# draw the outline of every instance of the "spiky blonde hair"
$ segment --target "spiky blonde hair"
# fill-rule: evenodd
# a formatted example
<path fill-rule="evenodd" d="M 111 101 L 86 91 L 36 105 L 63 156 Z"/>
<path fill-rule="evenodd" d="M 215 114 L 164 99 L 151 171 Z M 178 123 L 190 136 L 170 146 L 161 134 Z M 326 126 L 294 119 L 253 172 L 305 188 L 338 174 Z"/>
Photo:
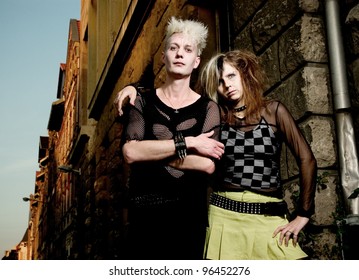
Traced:
<path fill-rule="evenodd" d="M 186 20 L 178 19 L 172 16 L 169 21 L 166 29 L 165 46 L 167 49 L 167 45 L 171 36 L 176 33 L 182 33 L 190 37 L 191 40 L 196 44 L 197 48 L 197 55 L 200 56 L 203 50 L 206 46 L 206 42 L 208 35 L 208 28 L 202 23 L 197 21 L 191 20 Z"/>

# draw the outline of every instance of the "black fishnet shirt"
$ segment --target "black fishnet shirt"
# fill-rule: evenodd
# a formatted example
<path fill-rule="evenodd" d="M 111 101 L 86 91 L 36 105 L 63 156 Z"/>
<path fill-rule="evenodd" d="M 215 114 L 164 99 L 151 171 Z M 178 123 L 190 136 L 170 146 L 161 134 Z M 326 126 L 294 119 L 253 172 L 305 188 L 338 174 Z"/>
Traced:
<path fill-rule="evenodd" d="M 178 109 L 178 113 L 175 113 L 174 109 L 164 104 L 157 96 L 155 90 L 150 91 L 136 97 L 135 105 L 130 108 L 129 115 L 129 123 L 125 132 L 126 140 L 156 140 L 173 139 L 175 131 L 181 131 L 184 137 L 189 136 L 196 136 L 200 134 L 214 130 L 215 132 L 212 138 L 219 140 L 220 127 L 220 115 L 218 105 L 214 102 L 203 96 L 202 96 L 194 103 L 188 106 Z M 184 171 L 178 170 L 167 165 L 167 160 L 160 161 L 138 162 L 131 165 L 131 171 L 129 185 L 130 191 L 130 195 L 133 199 L 139 196 L 150 194 L 157 194 L 165 197 L 169 200 L 177 198 L 195 220 L 200 217 L 202 221 L 206 222 L 206 190 L 208 182 L 208 176 L 202 172 L 196 171 Z"/>

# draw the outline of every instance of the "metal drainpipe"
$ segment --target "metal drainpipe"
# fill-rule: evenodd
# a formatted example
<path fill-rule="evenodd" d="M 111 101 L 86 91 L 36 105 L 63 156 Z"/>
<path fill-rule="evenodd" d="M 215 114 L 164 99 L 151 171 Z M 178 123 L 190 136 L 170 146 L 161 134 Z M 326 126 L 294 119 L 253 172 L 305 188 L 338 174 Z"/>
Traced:
<path fill-rule="evenodd" d="M 340 174 L 340 184 L 343 190 L 344 199 L 347 217 L 338 223 L 344 230 L 341 236 L 342 240 L 343 254 L 344 259 L 358 259 L 359 249 L 359 239 L 358 235 L 359 221 L 359 198 L 351 199 L 347 199 L 359 185 L 359 171 L 354 128 L 350 108 L 351 107 L 347 81 L 345 59 L 340 20 L 339 5 L 339 0 L 324 0 L 325 6 L 326 23 L 330 69 L 333 94 L 334 108 L 338 146 L 338 151 Z"/>

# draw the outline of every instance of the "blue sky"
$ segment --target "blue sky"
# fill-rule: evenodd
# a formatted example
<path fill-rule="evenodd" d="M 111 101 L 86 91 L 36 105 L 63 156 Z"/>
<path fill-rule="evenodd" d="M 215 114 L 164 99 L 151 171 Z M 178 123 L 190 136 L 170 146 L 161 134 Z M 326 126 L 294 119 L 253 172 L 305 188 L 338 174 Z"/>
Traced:
<path fill-rule="evenodd" d="M 27 228 L 29 213 L 29 202 L 23 202 L 22 198 L 34 192 L 35 182 L 35 172 L 39 170 L 37 161 L 40 136 L 47 136 L 47 126 L 52 102 L 56 100 L 59 69 L 60 63 L 66 63 L 67 42 L 70 19 L 80 19 L 80 12 L 81 0 L 0 0 L 0 126 L 1 130 L 0 143 L 0 260 L 4 255 L 5 250 L 10 250 L 20 242 Z"/>

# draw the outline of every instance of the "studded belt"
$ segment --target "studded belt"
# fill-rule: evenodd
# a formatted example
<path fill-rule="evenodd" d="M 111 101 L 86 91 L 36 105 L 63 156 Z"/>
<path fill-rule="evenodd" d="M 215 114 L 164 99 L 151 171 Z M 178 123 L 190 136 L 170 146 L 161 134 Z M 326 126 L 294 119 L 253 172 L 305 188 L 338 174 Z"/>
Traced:
<path fill-rule="evenodd" d="M 285 201 L 277 202 L 257 203 L 253 203 L 243 202 L 232 200 L 222 196 L 212 193 L 210 197 L 210 204 L 224 209 L 241 213 L 251 214 L 255 214 L 271 216 L 284 216 L 287 212 L 287 205 Z"/>

